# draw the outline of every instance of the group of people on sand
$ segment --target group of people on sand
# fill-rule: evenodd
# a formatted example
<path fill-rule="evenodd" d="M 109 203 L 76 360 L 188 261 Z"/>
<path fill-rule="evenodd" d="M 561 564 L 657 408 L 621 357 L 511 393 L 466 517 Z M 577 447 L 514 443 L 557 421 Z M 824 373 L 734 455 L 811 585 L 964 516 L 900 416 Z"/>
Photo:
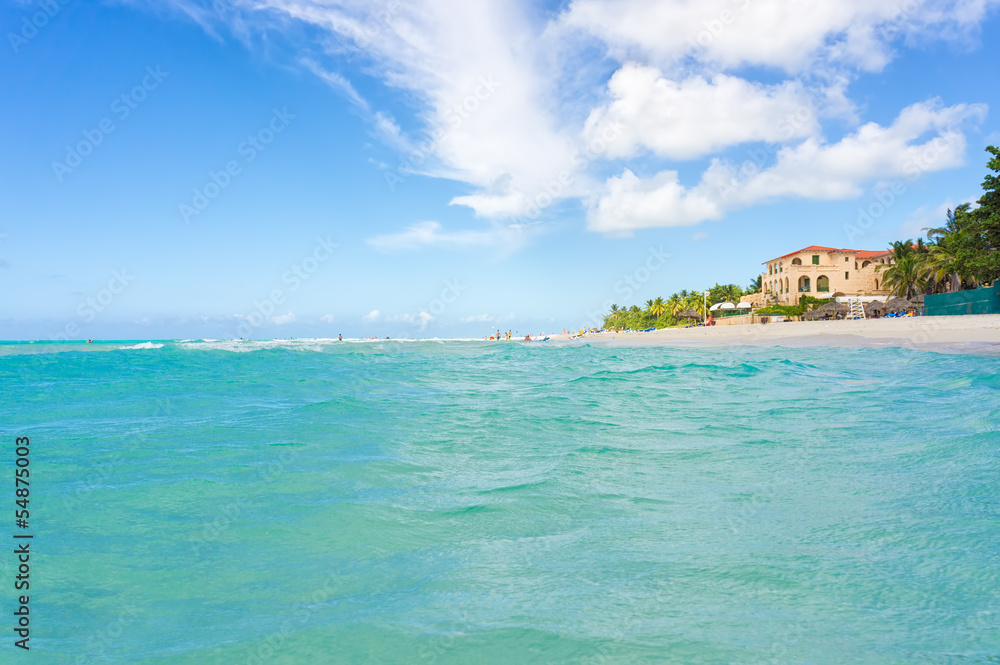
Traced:
<path fill-rule="evenodd" d="M 493 341 L 510 341 L 512 336 L 512 331 L 508 331 L 505 333 L 503 333 L 498 329 L 495 334 L 491 334 L 488 338 L 488 340 Z M 529 339 L 526 335 L 526 340 Z"/>

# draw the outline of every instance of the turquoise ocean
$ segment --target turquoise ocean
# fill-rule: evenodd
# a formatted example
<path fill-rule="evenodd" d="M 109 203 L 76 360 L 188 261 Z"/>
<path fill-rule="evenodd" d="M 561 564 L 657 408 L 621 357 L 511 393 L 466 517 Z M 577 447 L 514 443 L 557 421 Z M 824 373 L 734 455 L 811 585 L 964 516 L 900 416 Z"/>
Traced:
<path fill-rule="evenodd" d="M 453 663 L 1000 663 L 1000 357 L 886 348 L 662 348 L 451 341 L 279 342 L 168 341 L 83 344 L 0 343 L 0 478 L 4 478 L 0 564 L 1 662 L 198 664 Z M 14 439 L 31 440 L 31 653 L 14 648 Z"/>

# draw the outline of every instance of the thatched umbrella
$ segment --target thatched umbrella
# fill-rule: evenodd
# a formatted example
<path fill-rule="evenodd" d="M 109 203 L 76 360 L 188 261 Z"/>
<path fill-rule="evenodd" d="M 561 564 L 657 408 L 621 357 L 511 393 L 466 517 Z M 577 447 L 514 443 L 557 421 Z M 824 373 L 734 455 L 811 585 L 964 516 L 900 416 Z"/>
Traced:
<path fill-rule="evenodd" d="M 700 313 L 692 309 L 685 309 L 678 312 L 675 316 L 680 319 L 688 318 L 692 318 L 700 320 L 703 318 Z"/>
<path fill-rule="evenodd" d="M 833 316 L 835 311 L 835 303 L 829 302 L 817 308 L 804 313 L 802 318 L 806 320 L 814 320 L 822 318 L 826 316 Z"/>
<path fill-rule="evenodd" d="M 876 315 L 874 314 L 880 315 L 888 311 L 884 302 L 878 300 L 874 300 L 865 304 L 864 307 L 866 316 Z"/>
<path fill-rule="evenodd" d="M 890 311 L 899 312 L 907 311 L 916 309 L 916 306 L 907 299 L 900 297 L 893 297 L 886 302 L 885 305 L 886 310 Z"/>

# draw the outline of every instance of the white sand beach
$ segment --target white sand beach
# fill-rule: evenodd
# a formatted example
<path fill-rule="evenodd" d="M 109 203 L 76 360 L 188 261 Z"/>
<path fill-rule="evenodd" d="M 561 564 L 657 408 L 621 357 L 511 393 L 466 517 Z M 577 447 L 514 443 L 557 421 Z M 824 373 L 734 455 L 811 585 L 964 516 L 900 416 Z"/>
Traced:
<path fill-rule="evenodd" d="M 551 334 L 551 341 L 611 344 L 643 344 L 673 346 L 718 346 L 741 345 L 766 346 L 897 346 L 917 349 L 962 352 L 1000 353 L 1000 314 L 989 315 L 889 318 L 863 320 L 801 321 L 762 324 L 664 329 L 647 332 L 615 333 L 591 333 L 582 336 Z"/>

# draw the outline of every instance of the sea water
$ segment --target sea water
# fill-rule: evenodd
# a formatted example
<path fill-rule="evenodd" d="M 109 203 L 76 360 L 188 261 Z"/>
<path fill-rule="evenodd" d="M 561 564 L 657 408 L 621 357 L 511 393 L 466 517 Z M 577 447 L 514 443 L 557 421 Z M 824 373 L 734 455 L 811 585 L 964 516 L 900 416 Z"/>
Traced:
<path fill-rule="evenodd" d="M 0 478 L 4 478 L 0 564 L 1 662 L 206 664 L 367 663 L 982 663 L 1000 659 L 1000 358 L 894 349 L 818 348 L 656 348 L 476 342 L 166 342 L 0 344 Z M 31 655 L 14 648 L 14 438 L 31 437 Z"/>

